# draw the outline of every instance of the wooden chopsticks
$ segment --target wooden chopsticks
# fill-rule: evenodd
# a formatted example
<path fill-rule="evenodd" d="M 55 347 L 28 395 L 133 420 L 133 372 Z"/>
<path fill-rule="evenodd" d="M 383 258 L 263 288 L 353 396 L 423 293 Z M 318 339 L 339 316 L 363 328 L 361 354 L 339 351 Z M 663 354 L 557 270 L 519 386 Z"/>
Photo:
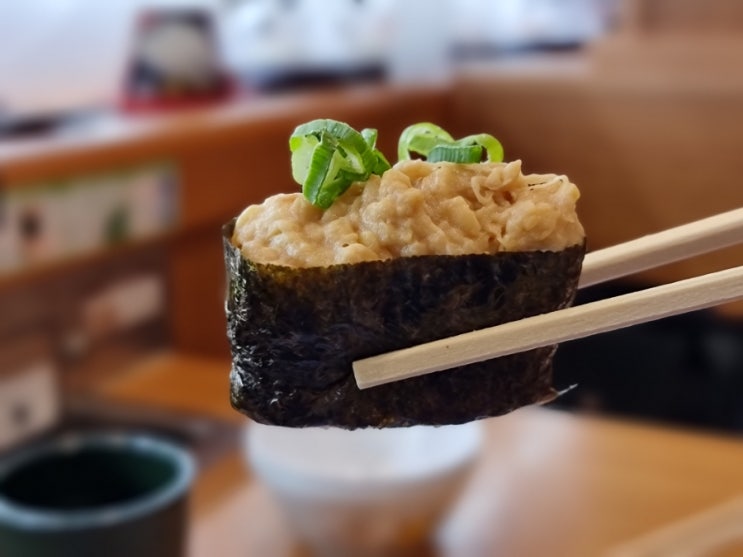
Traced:
<path fill-rule="evenodd" d="M 584 260 L 579 284 L 579 288 L 585 287 L 653 268 L 731 246 L 743 242 L 743 207 L 680 226 L 587 254 Z"/>
<path fill-rule="evenodd" d="M 472 363 L 592 335 L 721 304 L 743 298 L 743 266 L 729 269 L 641 291 L 528 318 L 356 361 L 353 365 L 357 386 L 362 389 Z M 743 208 L 741 208 L 588 254 L 585 259 L 579 287 L 591 285 L 743 242 Z"/>

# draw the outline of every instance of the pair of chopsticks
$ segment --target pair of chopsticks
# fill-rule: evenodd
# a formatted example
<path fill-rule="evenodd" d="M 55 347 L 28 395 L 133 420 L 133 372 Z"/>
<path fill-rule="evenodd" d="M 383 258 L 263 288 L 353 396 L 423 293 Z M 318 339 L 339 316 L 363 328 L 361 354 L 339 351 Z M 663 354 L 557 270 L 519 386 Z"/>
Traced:
<path fill-rule="evenodd" d="M 362 389 L 460 366 L 593 335 L 725 303 L 743 298 L 743 265 L 733 268 L 640 291 L 511 322 L 356 361 L 353 368 L 358 387 Z M 734 245 L 743 242 L 743 207 L 588 254 L 584 260 L 579 287 L 585 287 Z"/>

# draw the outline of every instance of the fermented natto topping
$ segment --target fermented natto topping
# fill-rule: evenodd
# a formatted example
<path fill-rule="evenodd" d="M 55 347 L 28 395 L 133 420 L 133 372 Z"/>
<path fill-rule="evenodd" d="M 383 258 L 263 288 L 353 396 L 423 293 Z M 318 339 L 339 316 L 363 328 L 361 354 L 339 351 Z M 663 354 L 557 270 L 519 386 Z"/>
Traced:
<path fill-rule="evenodd" d="M 583 242 L 584 232 L 576 213 L 576 203 L 580 195 L 578 188 L 565 177 L 552 174 L 521 174 L 521 162 L 461 164 L 444 162 L 430 163 L 419 160 L 401 161 L 381 176 L 373 175 L 363 184 L 354 184 L 325 211 L 313 206 L 299 193 L 273 195 L 260 204 L 247 207 L 238 218 L 232 240 L 246 258 L 256 262 L 298 267 L 322 266 L 421 255 L 451 255 L 542 250 L 557 251 Z"/>

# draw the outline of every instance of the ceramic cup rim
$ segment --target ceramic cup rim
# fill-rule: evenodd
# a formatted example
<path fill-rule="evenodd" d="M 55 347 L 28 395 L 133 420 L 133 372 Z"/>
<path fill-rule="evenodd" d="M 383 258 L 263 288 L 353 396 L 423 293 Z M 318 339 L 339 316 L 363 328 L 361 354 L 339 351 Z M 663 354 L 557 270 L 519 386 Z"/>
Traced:
<path fill-rule="evenodd" d="M 109 527 L 139 519 L 165 507 L 182 497 L 188 492 L 195 476 L 196 468 L 193 457 L 185 450 L 168 441 L 143 433 L 73 433 L 29 448 L 0 463 L 0 480 L 27 464 L 41 457 L 73 453 L 86 449 L 106 449 L 117 452 L 125 451 L 166 460 L 174 465 L 175 473 L 171 479 L 148 494 L 120 503 L 80 510 L 65 510 L 43 509 L 22 504 L 7 497 L 0 493 L 0 525 L 17 529 L 32 531 L 61 531 Z"/>

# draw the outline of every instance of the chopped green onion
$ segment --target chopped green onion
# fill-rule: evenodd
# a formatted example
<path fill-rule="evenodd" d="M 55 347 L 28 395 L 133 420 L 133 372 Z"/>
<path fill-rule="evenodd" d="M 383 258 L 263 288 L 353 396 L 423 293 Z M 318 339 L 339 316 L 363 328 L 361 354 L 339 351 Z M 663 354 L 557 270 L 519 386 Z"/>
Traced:
<path fill-rule="evenodd" d="M 375 155 L 376 159 L 374 167 L 372 169 L 371 174 L 381 175 L 385 172 L 391 168 L 391 165 L 381 151 L 375 149 Z"/>
<path fill-rule="evenodd" d="M 408 127 L 402 132 L 398 145 L 398 156 L 400 160 L 409 160 L 412 152 L 421 155 L 429 162 L 475 163 L 482 161 L 483 151 L 487 156 L 487 160 L 495 162 L 502 162 L 504 154 L 503 149 L 499 141 L 489 134 L 480 134 L 468 136 L 459 140 L 454 140 L 450 134 L 437 125 L 430 123 L 418 123 Z"/>
<path fill-rule="evenodd" d="M 376 129 L 366 128 L 361 131 L 362 136 L 370 148 L 374 149 L 376 147 L 376 143 L 378 135 L 378 131 Z"/>
<path fill-rule="evenodd" d="M 320 140 L 319 137 L 311 136 L 292 136 L 290 139 L 290 150 L 292 153 L 292 174 L 295 181 L 300 184 L 304 183 L 308 174 L 314 151 Z"/>
<path fill-rule="evenodd" d="M 326 209 L 356 181 L 367 181 L 371 174 L 381 175 L 392 166 L 376 146 L 378 135 L 377 129 L 364 129 L 360 132 L 342 122 L 328 119 L 319 119 L 298 126 L 290 138 L 289 145 L 292 156 L 292 177 L 301 185 L 304 196 L 314 205 Z M 456 140 L 441 127 L 429 122 L 410 125 L 402 132 L 398 145 L 398 160 L 409 160 L 413 154 L 419 155 L 431 162 L 448 162 L 466 164 L 480 163 L 484 158 L 494 162 L 502 162 L 504 155 L 502 146 L 498 140 L 489 134 L 475 134 Z"/>
<path fill-rule="evenodd" d="M 292 156 L 292 174 L 295 181 L 302 185 L 302 192 L 311 203 L 326 210 L 354 182 L 367 180 L 372 173 L 380 174 L 391 167 L 384 155 L 375 148 L 377 131 L 372 129 L 364 129 L 361 133 L 344 123 L 327 119 L 319 119 L 298 126 L 290 138 L 289 145 Z"/>
<path fill-rule="evenodd" d="M 392 167 L 386 158 L 380 150 L 376 149 L 376 142 L 378 135 L 378 131 L 375 129 L 366 128 L 361 131 L 361 134 L 364 138 L 369 146 L 373 150 L 375 157 L 375 162 L 371 172 L 373 174 L 380 175 Z"/>
<path fill-rule="evenodd" d="M 431 163 L 440 162 L 449 162 L 466 164 L 475 163 L 479 163 L 482 159 L 483 147 L 479 145 L 462 145 L 457 143 L 453 144 L 442 144 L 438 145 L 431 150 L 426 160 Z"/>
<path fill-rule="evenodd" d="M 349 155 L 348 162 L 359 172 L 373 163 L 374 158 L 365 138 L 357 131 L 345 123 L 328 119 L 318 119 L 298 126 L 291 137 L 304 137 L 312 135 L 317 137 L 324 132 L 333 143 L 343 148 Z"/>
<path fill-rule="evenodd" d="M 313 149 L 309 167 L 306 172 L 304 181 L 302 184 L 302 191 L 304 195 L 311 203 L 321 206 L 321 194 L 324 199 L 323 190 L 323 186 L 328 187 L 330 181 L 328 177 L 334 162 L 335 150 L 331 142 L 327 140 L 327 136 L 323 133 Z"/>
<path fill-rule="evenodd" d="M 398 145 L 398 160 L 409 160 L 412 152 L 427 157 L 433 148 L 441 144 L 454 143 L 452 136 L 442 128 L 432 123 L 427 122 L 423 123 L 414 124 L 406 128 L 401 134 Z"/>
<path fill-rule="evenodd" d="M 459 145 L 479 145 L 484 149 L 487 155 L 487 160 L 494 162 L 502 162 L 504 158 L 504 151 L 502 145 L 496 138 L 489 134 L 482 133 L 465 137 L 455 142 Z"/>

